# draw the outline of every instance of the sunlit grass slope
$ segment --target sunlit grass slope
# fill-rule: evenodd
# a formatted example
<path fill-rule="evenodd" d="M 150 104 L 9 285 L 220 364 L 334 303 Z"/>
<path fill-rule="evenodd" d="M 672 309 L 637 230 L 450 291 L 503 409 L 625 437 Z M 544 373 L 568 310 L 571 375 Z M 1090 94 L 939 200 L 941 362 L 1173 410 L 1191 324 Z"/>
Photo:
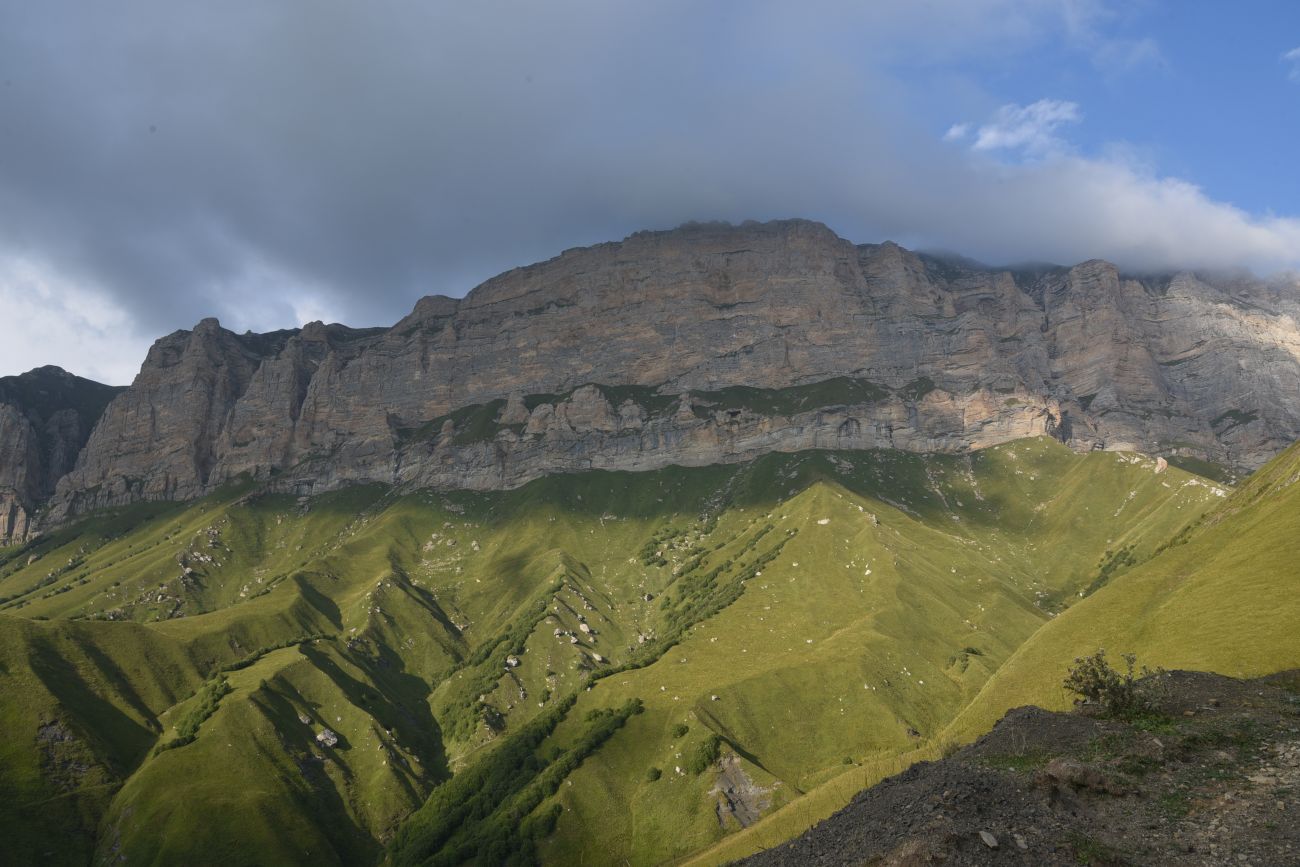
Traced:
<path fill-rule="evenodd" d="M 1072 604 L 1095 605 L 1224 493 L 1205 480 L 1130 454 L 1076 455 L 1051 440 L 1028 440 L 965 456 L 921 456 L 892 452 L 776 454 L 742 466 L 556 476 L 504 493 L 399 492 L 362 486 L 304 501 L 238 484 L 195 504 L 148 504 L 97 516 L 0 557 L 0 829 L 20 861 L 175 863 L 446 863 L 536 858 L 557 863 L 653 863 L 702 850 L 762 815 L 788 816 L 853 776 L 932 743 L 1026 640 Z M 453 827 L 447 805 L 469 805 Z M 316 741 L 326 727 L 338 742 Z"/>
<path fill-rule="evenodd" d="M 914 750 L 940 731 L 1015 648 L 1068 602 L 1096 583 L 1110 552 L 1127 549 L 1138 560 L 1202 510 L 1217 490 L 1184 474 L 1154 474 L 1154 461 L 1106 453 L 1079 457 L 1046 440 L 991 449 L 968 461 L 893 454 L 813 456 L 786 461 L 759 485 L 790 497 L 771 509 L 756 498 L 759 514 L 735 511 L 732 518 L 797 533 L 733 605 L 697 628 L 653 666 L 604 679 L 580 699 L 578 709 L 640 696 L 647 708 L 575 775 L 557 798 L 565 810 L 543 852 L 556 863 L 656 863 L 698 850 L 739 827 L 716 790 L 716 776 L 677 773 L 698 739 L 718 734 L 773 807 L 792 801 L 859 766 Z M 823 815 L 846 802 L 857 788 L 840 788 Z M 656 782 L 645 778 L 649 766 L 664 770 Z M 672 735 L 679 724 L 689 729 L 679 740 Z"/>
<path fill-rule="evenodd" d="M 1064 709 L 1071 701 L 1061 684 L 1074 659 L 1104 647 L 1118 665 L 1121 653 L 1136 653 L 1139 665 L 1212 671 L 1237 676 L 1253 676 L 1300 667 L 1300 560 L 1300 446 L 1294 446 L 1247 479 L 1238 490 L 1219 500 L 1215 507 L 1161 544 L 1158 554 L 1126 570 L 1115 570 L 1105 585 L 1038 629 L 1000 668 L 956 719 L 935 739 L 910 756 L 890 756 L 849 773 L 706 852 L 691 863 L 718 864 L 783 842 L 844 804 L 853 794 L 919 759 L 937 758 L 945 743 L 970 740 L 988 730 L 1009 708 L 1029 704 Z"/>
<path fill-rule="evenodd" d="M 967 738 L 986 729 L 1009 708 L 1028 703 L 1060 708 L 1069 702 L 1060 684 L 1071 661 L 1102 647 L 1117 659 L 1121 653 L 1135 653 L 1141 666 L 1205 670 L 1241 677 L 1257 676 L 1300 666 L 1300 470 L 1300 444 L 1289 449 L 1253 475 L 1217 508 L 1172 539 L 1168 549 L 1151 561 L 1134 568 L 1039 631 L 1016 652 L 953 725 L 954 734 Z"/>

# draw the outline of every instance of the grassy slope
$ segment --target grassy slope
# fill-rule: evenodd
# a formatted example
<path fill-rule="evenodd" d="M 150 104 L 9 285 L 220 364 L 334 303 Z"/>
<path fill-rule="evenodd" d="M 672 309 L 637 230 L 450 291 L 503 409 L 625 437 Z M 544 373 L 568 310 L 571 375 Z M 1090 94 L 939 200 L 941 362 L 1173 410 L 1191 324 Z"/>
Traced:
<path fill-rule="evenodd" d="M 859 791 L 921 759 L 936 758 L 946 742 L 970 740 L 988 730 L 1011 707 L 1028 704 L 1064 709 L 1070 701 L 1061 684 L 1071 661 L 1105 646 L 1114 657 L 1133 651 L 1144 665 L 1214 671 L 1235 676 L 1259 675 L 1300 666 L 1300 594 L 1300 563 L 1295 556 L 1295 540 L 1300 528 L 1300 450 L 1296 445 L 1259 471 L 1194 524 L 1172 538 L 1173 543 L 1155 557 L 1121 573 L 1106 586 L 1054 618 L 1024 642 L 939 737 L 908 757 L 890 757 L 855 771 L 817 791 L 703 854 L 695 863 L 719 863 L 778 844 L 828 815 Z"/>
<path fill-rule="evenodd" d="M 1256 474 L 1159 557 L 1131 571 L 1050 623 L 1025 644 L 953 724 L 953 733 L 966 739 L 986 729 L 1009 708 L 1029 702 L 1062 708 L 1069 701 L 1059 685 L 1071 660 L 1105 646 L 1113 656 L 1134 652 L 1142 665 L 1210 671 L 1241 677 L 1257 676 L 1300 665 L 1300 563 L 1295 554 L 1300 526 L 1300 446 L 1293 446 Z"/>
<path fill-rule="evenodd" d="M 773 803 L 791 802 L 783 814 L 807 823 L 840 807 L 860 786 L 844 785 L 846 757 L 861 766 L 847 769 L 852 778 L 911 749 L 936 734 L 978 692 L 985 678 L 1067 598 L 1092 583 L 1105 550 L 1133 543 L 1136 556 L 1145 556 L 1214 498 L 1208 487 L 1183 474 L 1154 475 L 1152 462 L 1110 454 L 1074 455 L 1046 440 L 990 449 L 969 460 L 885 454 L 798 458 L 784 465 L 795 478 L 765 480 L 757 488 L 795 493 L 773 510 L 756 496 L 762 518 L 799 527 L 801 532 L 737 601 L 651 667 L 603 681 L 578 704 L 612 704 L 632 695 L 643 697 L 647 710 L 574 775 L 559 799 L 566 811 L 543 853 L 564 863 L 656 863 L 698 850 L 722 837 L 711 774 L 695 778 L 674 772 L 692 739 L 713 730 L 745 757 L 744 767 L 759 785 L 775 786 Z M 670 734 L 679 722 L 693 730 L 679 743 Z M 650 765 L 666 771 L 658 782 L 644 780 Z"/>
<path fill-rule="evenodd" d="M 140 625 L 67 622 L 41 623 L 0 615 L 0 732 L 0 804 L 0 830 L 13 863 L 85 863 L 87 851 L 94 843 L 98 818 L 113 790 L 151 747 L 158 734 L 157 714 L 186 696 L 202 680 L 185 649 Z"/>
<path fill-rule="evenodd" d="M 1096 579 L 1109 550 L 1140 560 L 1215 500 L 1210 488 L 1175 468 L 1157 476 L 1151 461 L 1110 454 L 1074 455 L 1051 441 L 1013 443 L 968 457 L 926 457 L 889 453 L 774 455 L 749 465 L 633 474 L 593 473 L 547 478 L 510 493 L 405 494 L 359 487 L 303 502 L 233 487 L 194 505 L 145 505 L 95 518 L 0 558 L 0 729 L 19 734 L 0 745 L 7 808 L 0 815 L 16 852 L 39 854 L 56 839 L 54 862 L 83 863 L 94 844 L 105 861 L 124 850 L 134 863 L 174 863 L 181 852 L 208 852 L 213 860 L 351 863 L 379 858 L 379 844 L 448 775 L 478 766 L 525 724 L 576 691 L 580 701 L 535 753 L 543 763 L 583 738 L 589 712 L 640 697 L 645 704 L 578 766 L 534 814 L 563 810 L 540 853 L 554 861 L 602 863 L 619 856 L 650 863 L 706 847 L 727 833 L 714 813 L 713 776 L 675 773 L 697 743 L 716 733 L 785 816 L 941 731 L 1023 641 Z M 188 745 L 153 753 L 198 701 L 189 698 L 214 671 L 234 666 L 225 695 Z M 72 735 L 49 744 L 27 735 L 53 720 Z M 317 746 L 312 736 L 326 724 L 342 737 L 336 748 Z M 642 667 L 601 676 L 626 662 Z"/>

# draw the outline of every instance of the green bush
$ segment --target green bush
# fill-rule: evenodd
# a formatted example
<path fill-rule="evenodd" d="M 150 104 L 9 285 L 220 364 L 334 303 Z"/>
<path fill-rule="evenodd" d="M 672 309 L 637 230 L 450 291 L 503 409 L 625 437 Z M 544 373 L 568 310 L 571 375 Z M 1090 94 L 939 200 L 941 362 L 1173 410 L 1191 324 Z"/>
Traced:
<path fill-rule="evenodd" d="M 710 734 L 707 738 L 695 744 L 685 759 L 685 766 L 687 771 L 697 776 L 709 768 L 718 760 L 721 750 L 721 738 L 716 734 Z"/>
<path fill-rule="evenodd" d="M 189 744 L 195 740 L 200 726 L 206 720 L 216 711 L 221 698 L 230 692 L 231 688 L 224 676 L 218 675 L 205 683 L 195 697 L 195 703 L 180 719 L 176 725 L 177 737 L 159 744 L 155 750 L 155 754 Z"/>
<path fill-rule="evenodd" d="M 682 723 L 674 725 L 671 731 L 671 736 L 675 739 L 683 737 L 688 733 L 689 729 L 688 725 Z"/>
<path fill-rule="evenodd" d="M 1107 660 L 1104 649 L 1100 649 L 1090 657 L 1076 658 L 1064 682 L 1064 687 L 1079 697 L 1075 703 L 1097 706 L 1105 716 L 1120 718 L 1132 718 L 1156 712 L 1153 681 L 1143 681 L 1135 672 L 1136 657 L 1132 654 L 1124 654 L 1125 669 L 1122 673 L 1111 667 Z M 1140 674 L 1145 677 L 1156 673 L 1144 668 Z"/>
<path fill-rule="evenodd" d="M 651 767 L 646 771 L 645 780 L 648 782 L 654 782 L 660 779 L 662 775 L 661 769 L 657 767 Z"/>
<path fill-rule="evenodd" d="M 586 715 L 585 729 L 571 746 L 544 759 L 534 752 L 564 718 L 577 699 L 572 694 L 510 736 L 506 735 L 495 749 L 470 768 L 438 786 L 396 834 L 388 847 L 388 862 L 396 867 L 441 867 L 468 863 L 491 864 L 535 864 L 535 845 L 553 830 L 560 811 L 557 804 L 540 814 L 531 816 L 544 800 L 555 793 L 564 779 L 643 707 L 639 699 L 631 699 L 619 708 L 602 709 Z"/>

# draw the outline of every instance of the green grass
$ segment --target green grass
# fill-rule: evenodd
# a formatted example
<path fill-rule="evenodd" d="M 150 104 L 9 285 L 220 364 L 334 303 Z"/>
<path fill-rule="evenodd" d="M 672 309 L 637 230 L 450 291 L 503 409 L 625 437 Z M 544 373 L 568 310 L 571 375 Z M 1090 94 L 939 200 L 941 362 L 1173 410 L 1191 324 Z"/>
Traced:
<path fill-rule="evenodd" d="M 1184 534 L 1180 544 L 1112 579 L 1109 584 L 1044 627 L 1021 647 L 955 722 L 953 730 L 966 735 L 986 729 L 1008 708 L 1029 702 L 1063 708 L 1068 700 L 1059 686 L 1071 661 L 1103 647 L 1115 654 L 1133 652 L 1148 666 L 1215 671 L 1239 677 L 1257 676 L 1300 665 L 1300 636 L 1293 627 L 1300 619 L 1300 597 L 1294 592 L 1300 573 L 1294 542 L 1300 529 L 1300 447 L 1292 447 L 1259 471 Z"/>
<path fill-rule="evenodd" d="M 1068 845 L 1072 848 L 1077 863 L 1081 865 L 1108 865 L 1129 863 L 1123 852 L 1095 838 L 1079 833 L 1072 833 L 1067 840 Z"/>
<path fill-rule="evenodd" d="M 441 785 L 404 825 L 389 846 L 389 861 L 395 865 L 454 865 L 470 862 L 498 864 L 532 863 L 537 843 L 553 829 L 557 815 L 555 808 L 533 815 L 541 801 L 553 794 L 567 776 L 643 707 L 634 699 L 617 709 L 591 710 L 582 721 L 584 729 L 580 737 L 566 748 L 554 751 L 549 758 L 538 755 L 538 749 L 572 707 L 575 696 L 570 697 L 514 734 L 507 736 L 468 771 Z"/>
<path fill-rule="evenodd" d="M 843 804 L 859 787 L 939 749 L 940 739 L 989 695 L 1026 647 L 1170 558 L 1185 558 L 1228 508 L 1256 490 L 1249 485 L 1225 501 L 1211 484 L 1176 468 L 1156 475 L 1153 460 L 1110 453 L 1074 454 L 1050 439 L 1021 441 L 964 456 L 923 456 L 887 451 L 772 455 L 742 466 L 551 476 L 510 492 L 401 492 L 361 486 L 302 501 L 238 484 L 193 504 L 149 504 L 101 514 L 0 557 L 0 730 L 22 735 L 0 740 L 0 832 L 30 861 L 57 839 L 56 863 L 82 863 L 120 851 L 139 864 L 215 861 L 328 864 L 518 858 L 560 863 L 656 863 L 704 852 L 734 856 L 783 838 Z M 742 833 L 719 825 L 711 792 L 718 757 L 734 761 L 769 796 L 768 818 Z M 788 412 L 829 399 L 811 386 L 760 408 Z M 457 430 L 478 436 L 496 415 L 485 411 L 457 417 Z M 69 736 L 34 744 L 30 734 L 53 721 Z M 710 396 L 718 408 L 759 403 L 752 394 Z M 864 401 L 877 393 L 865 384 L 833 391 Z M 649 401 L 652 395 L 606 389 L 607 397 Z M 335 747 L 316 743 L 323 727 L 338 733 Z M 473 821 L 449 818 L 471 800 Z M 180 736 L 193 738 L 177 749 L 154 750 Z M 86 768 L 56 780 L 52 766 Z M 1187 526 L 1184 545 L 1165 544 Z"/>
<path fill-rule="evenodd" d="M 1218 463 L 1190 456 L 1171 455 L 1167 458 L 1169 463 L 1186 471 L 1222 484 L 1237 484 L 1238 474 L 1230 468 Z"/>
<path fill-rule="evenodd" d="M 230 692 L 229 682 L 223 677 L 218 675 L 206 682 L 194 698 L 193 703 L 175 725 L 176 738 L 158 743 L 155 752 L 179 747 L 193 742 L 202 723 L 215 713 L 221 698 Z"/>

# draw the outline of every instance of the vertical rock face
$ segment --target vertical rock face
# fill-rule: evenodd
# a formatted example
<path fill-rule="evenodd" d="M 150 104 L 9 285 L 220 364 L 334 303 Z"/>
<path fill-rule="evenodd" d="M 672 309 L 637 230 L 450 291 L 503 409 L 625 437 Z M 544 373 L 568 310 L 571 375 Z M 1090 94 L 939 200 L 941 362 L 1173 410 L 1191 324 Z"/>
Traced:
<path fill-rule="evenodd" d="M 54 517 L 144 499 L 184 499 L 198 496 L 231 476 L 226 465 L 235 461 L 240 471 L 263 477 L 293 461 L 292 431 L 307 390 L 322 360 L 366 332 L 315 323 L 299 331 L 237 335 L 222 328 L 216 319 L 204 319 L 193 331 L 178 331 L 155 342 L 133 384 L 108 406 L 75 467 L 59 482 Z"/>
<path fill-rule="evenodd" d="M 53 494 L 57 480 L 71 469 L 93 426 L 112 397 L 121 390 L 72 375 L 56 367 L 41 367 L 18 376 L 0 378 L 0 545 L 16 544 L 25 540 L 31 531 L 35 509 Z"/>
<path fill-rule="evenodd" d="M 114 401 L 51 502 L 50 520 L 140 498 L 189 498 L 245 473 L 292 491 L 314 492 L 359 480 L 485 488 L 515 485 L 545 473 L 594 467 L 632 469 L 741 460 L 775 449 L 888 447 L 956 451 L 1035 434 L 1051 434 L 1079 448 L 1127 448 L 1194 455 L 1242 467 L 1257 466 L 1300 434 L 1300 284 L 1188 274 L 1134 280 L 1104 261 L 1011 273 L 915 254 L 891 243 L 855 246 L 818 223 L 788 222 L 691 225 L 578 250 L 492 278 L 461 300 L 429 296 L 393 328 L 362 331 L 314 323 L 299 331 L 237 336 L 210 319 L 155 343 L 135 383 Z M 26 448 L 15 432 L 5 444 L 4 460 Z"/>

